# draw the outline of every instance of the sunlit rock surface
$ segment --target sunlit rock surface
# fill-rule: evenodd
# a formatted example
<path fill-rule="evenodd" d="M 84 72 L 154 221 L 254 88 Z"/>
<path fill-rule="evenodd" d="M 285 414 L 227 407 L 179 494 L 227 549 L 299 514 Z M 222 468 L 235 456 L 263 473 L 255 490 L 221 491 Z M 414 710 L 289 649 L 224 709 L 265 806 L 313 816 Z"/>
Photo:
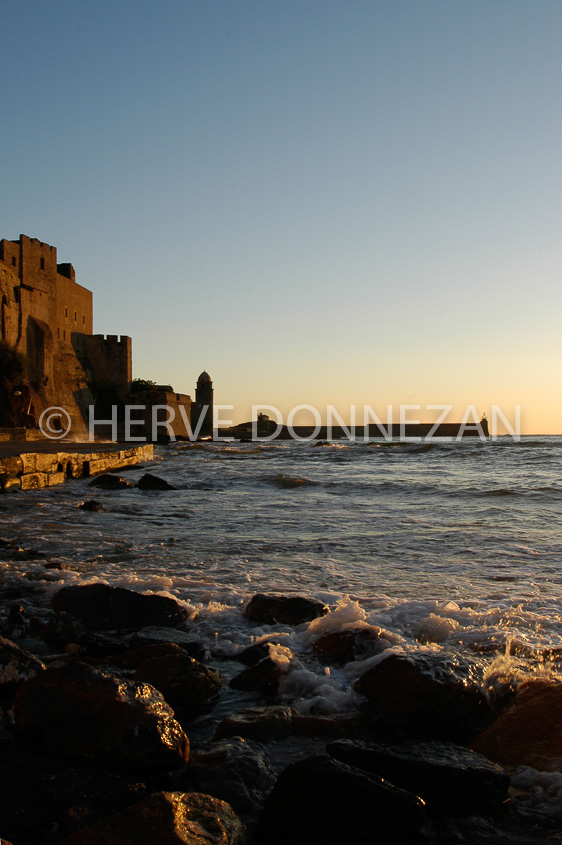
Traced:
<path fill-rule="evenodd" d="M 231 807 L 225 802 L 201 793 L 159 792 L 146 797 L 138 804 L 111 816 L 61 841 L 61 845 L 138 845 L 143 842 L 152 845 L 246 845 L 247 839 L 245 827 Z"/>
<path fill-rule="evenodd" d="M 560 729 L 562 722 L 562 683 L 556 681 L 530 680 L 520 685 L 514 700 L 499 717 L 474 740 L 472 747 L 489 758 L 505 765 L 514 766 L 523 765 L 546 771 L 562 771 L 562 733 Z"/>
<path fill-rule="evenodd" d="M 81 663 L 76 663 L 46 670 L 20 687 L 14 700 L 13 710 L 17 728 L 27 741 L 55 754 L 84 757 L 100 761 L 123 763 L 137 763 L 146 768 L 178 767 L 188 759 L 189 743 L 172 710 L 158 691 L 148 684 L 121 679 Z"/>

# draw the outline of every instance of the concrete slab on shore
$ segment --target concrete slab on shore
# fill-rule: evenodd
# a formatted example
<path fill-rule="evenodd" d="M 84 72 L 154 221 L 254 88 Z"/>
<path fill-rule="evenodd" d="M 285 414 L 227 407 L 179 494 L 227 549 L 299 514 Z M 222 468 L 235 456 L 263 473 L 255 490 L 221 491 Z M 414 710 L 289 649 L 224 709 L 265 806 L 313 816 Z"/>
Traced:
<path fill-rule="evenodd" d="M 12 441 L 0 442 L 0 492 L 16 489 L 39 489 L 63 483 L 66 478 L 82 478 L 138 464 L 144 461 L 153 459 L 153 443 L 134 446 L 124 443 L 71 443 L 47 441 L 36 441 L 31 444 L 26 441 Z"/>

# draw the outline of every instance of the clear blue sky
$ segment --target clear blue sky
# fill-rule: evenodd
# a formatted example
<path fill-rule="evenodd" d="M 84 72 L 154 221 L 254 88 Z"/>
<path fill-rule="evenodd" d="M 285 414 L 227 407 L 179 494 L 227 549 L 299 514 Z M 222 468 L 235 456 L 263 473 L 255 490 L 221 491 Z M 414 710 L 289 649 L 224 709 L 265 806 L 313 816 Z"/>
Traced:
<path fill-rule="evenodd" d="M 345 417 L 351 403 L 384 411 L 388 403 L 453 404 L 458 415 L 468 402 L 483 411 L 499 404 L 509 416 L 520 403 L 524 432 L 562 432 L 562 219 L 562 6 L 558 0 L 174 0 L 159 2 L 56 0 L 4 0 L 2 7 L 2 192 L 0 237 L 17 238 L 20 232 L 58 246 L 59 261 L 74 263 L 78 281 L 94 291 L 96 332 L 132 335 L 135 376 L 173 383 L 175 390 L 192 393 L 197 375 L 205 367 L 215 380 L 216 402 L 235 405 L 234 420 L 248 419 L 250 404 L 275 403 L 285 414 L 295 404 L 336 405 Z"/>

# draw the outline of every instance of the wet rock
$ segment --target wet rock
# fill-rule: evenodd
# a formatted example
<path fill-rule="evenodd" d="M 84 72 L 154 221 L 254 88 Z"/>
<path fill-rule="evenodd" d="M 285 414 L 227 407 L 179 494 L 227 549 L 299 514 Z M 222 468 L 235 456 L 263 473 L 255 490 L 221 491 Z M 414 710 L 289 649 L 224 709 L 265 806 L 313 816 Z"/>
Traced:
<path fill-rule="evenodd" d="M 104 512 L 108 509 L 101 503 L 95 500 L 87 500 L 78 505 L 78 508 L 90 512 Z"/>
<path fill-rule="evenodd" d="M 63 649 L 69 653 L 92 657 L 98 657 L 121 653 L 125 645 L 120 641 L 102 634 L 89 632 L 82 623 L 67 613 L 62 612 L 53 615 L 40 631 L 41 638 L 50 645 Z"/>
<path fill-rule="evenodd" d="M 267 794 L 275 784 L 275 776 L 269 762 L 265 749 L 257 743 L 236 736 L 229 739 L 214 742 L 208 747 L 192 755 L 185 779 L 198 790 L 209 794 L 226 801 L 240 814 L 249 813 L 261 808 Z"/>
<path fill-rule="evenodd" d="M 257 691 L 265 695 L 274 695 L 277 691 L 279 680 L 286 672 L 288 668 L 288 664 L 281 664 L 270 657 L 266 657 L 257 663 L 247 668 L 230 680 L 230 685 L 232 688 L 244 691 Z"/>
<path fill-rule="evenodd" d="M 398 787 L 421 797 L 428 805 L 429 809 L 449 807 L 460 808 L 484 807 L 501 803 L 508 798 L 509 776 L 503 768 L 467 748 L 450 743 L 434 742 L 414 742 L 397 744 L 356 742 L 348 740 L 339 740 L 328 744 L 326 749 L 329 754 L 342 762 L 376 774 Z"/>
<path fill-rule="evenodd" d="M 55 843 L 84 825 L 90 824 L 130 804 L 138 802 L 145 794 L 145 784 L 133 774 L 105 769 L 90 762 L 43 755 L 10 737 L 0 741 L 0 816 L 2 833 L 16 843 Z"/>
<path fill-rule="evenodd" d="M 562 723 L 562 683 L 554 681 L 530 680 L 520 685 L 514 700 L 497 719 L 492 722 L 470 745 L 474 750 L 499 763 L 511 766 L 523 765 L 546 771 L 562 771 L 562 735 L 557 727 Z"/>
<path fill-rule="evenodd" d="M 236 654 L 235 659 L 247 666 L 252 666 L 258 663 L 264 658 L 269 657 L 271 646 L 271 642 L 261 642 L 249 646 Z"/>
<path fill-rule="evenodd" d="M 417 736 L 457 741 L 473 735 L 491 719 L 491 709 L 480 685 L 482 671 L 479 666 L 466 660 L 446 659 L 439 655 L 418 653 L 411 655 L 391 655 L 363 674 L 355 684 L 355 690 L 369 699 L 378 714 L 392 725 L 399 727 Z"/>
<path fill-rule="evenodd" d="M 388 726 L 384 725 L 378 728 L 370 713 L 353 713 L 322 716 L 303 715 L 288 706 L 275 705 L 271 706 L 243 709 L 232 714 L 219 723 L 215 732 L 214 739 L 238 736 L 262 742 L 282 740 L 291 736 L 337 738 L 353 738 L 366 736 L 379 738 L 382 732 L 388 737 Z"/>
<path fill-rule="evenodd" d="M 232 808 L 224 801 L 200 793 L 160 792 L 148 796 L 139 803 L 107 818 L 61 841 L 59 845 L 133 845 L 146 842 L 161 845 L 212 845 L 247 845 L 246 829 Z"/>
<path fill-rule="evenodd" d="M 258 845 L 338 845 L 353 842 L 353 845 L 399 845 L 412 845 L 426 818 L 423 802 L 415 796 L 397 788 L 377 776 L 343 764 L 326 755 L 317 755 L 290 765 L 281 773 L 259 816 L 255 839 Z"/>
<path fill-rule="evenodd" d="M 206 658 L 206 651 L 203 645 L 194 639 L 189 633 L 173 628 L 167 627 L 147 626 L 133 634 L 130 641 L 132 647 L 136 649 L 146 646 L 153 645 L 171 643 L 179 646 L 192 657 L 203 662 Z"/>
<path fill-rule="evenodd" d="M 307 622 L 324 615 L 328 612 L 329 608 L 321 602 L 303 597 L 255 594 L 246 607 L 245 614 L 249 620 L 262 624 L 284 624 L 293 626 Z"/>
<path fill-rule="evenodd" d="M 122 588 L 99 583 L 87 584 L 89 585 L 64 587 L 52 597 L 52 607 L 57 612 L 67 612 L 89 627 L 140 628 L 150 625 L 176 627 L 183 625 L 187 619 L 187 612 L 174 598 L 158 595 L 146 595 Z"/>
<path fill-rule="evenodd" d="M 249 708 L 235 712 L 220 722 L 216 729 L 214 736 L 214 740 L 235 736 L 239 736 L 261 742 L 284 739 L 292 734 L 292 723 L 294 712 L 291 707 L 276 706 Z"/>
<path fill-rule="evenodd" d="M 149 768 L 175 768 L 188 759 L 189 743 L 181 727 L 173 718 L 173 712 L 160 693 L 149 685 L 120 679 L 81 663 L 72 663 L 61 667 L 48 669 L 20 686 L 14 700 L 13 708 L 16 725 L 24 739 L 54 754 L 76 756 L 113 763 L 136 763 Z"/>
<path fill-rule="evenodd" d="M 381 629 L 373 627 L 359 627 L 359 628 L 326 633 L 317 639 L 313 644 L 314 650 L 320 661 L 327 664 L 344 664 L 355 660 L 364 659 L 382 650 L 389 645 L 386 641 L 377 649 Z"/>
<path fill-rule="evenodd" d="M 160 643 L 162 644 L 147 645 L 142 647 L 124 651 L 110 657 L 110 662 L 111 666 L 120 668 L 137 670 L 144 663 L 154 658 L 177 657 L 189 657 L 186 651 L 178 645 L 174 643 Z"/>
<path fill-rule="evenodd" d="M 220 672 L 213 667 L 200 663 L 187 655 L 171 655 L 163 657 L 153 657 L 140 664 L 135 676 L 136 680 L 147 682 L 158 689 L 172 706 L 196 710 L 202 708 L 219 693 L 224 683 L 224 678 Z"/>
<path fill-rule="evenodd" d="M 327 715 L 303 715 L 295 712 L 292 722 L 292 732 L 294 736 L 311 737 L 321 737 L 333 739 L 338 738 L 358 738 L 367 736 L 379 738 L 382 734 L 388 739 L 389 731 L 388 726 L 377 723 L 368 712 L 354 712 L 350 713 Z"/>
<path fill-rule="evenodd" d="M 20 648 L 12 641 L 0 635 L 0 691 L 5 692 L 14 691 L 20 684 L 45 670 L 45 665 L 32 654 Z"/>
<path fill-rule="evenodd" d="M 10 605 L 6 627 L 1 634 L 11 639 L 18 639 L 26 635 L 30 628 L 30 620 L 27 612 L 24 606 L 18 602 L 14 602 Z"/>
<path fill-rule="evenodd" d="M 89 484 L 90 487 L 95 487 L 106 490 L 116 490 L 130 488 L 134 488 L 134 483 L 120 476 L 109 474 L 103 474 L 93 479 Z"/>
<path fill-rule="evenodd" d="M 176 488 L 164 479 L 146 472 L 138 481 L 138 488 L 142 490 L 173 490 Z"/>

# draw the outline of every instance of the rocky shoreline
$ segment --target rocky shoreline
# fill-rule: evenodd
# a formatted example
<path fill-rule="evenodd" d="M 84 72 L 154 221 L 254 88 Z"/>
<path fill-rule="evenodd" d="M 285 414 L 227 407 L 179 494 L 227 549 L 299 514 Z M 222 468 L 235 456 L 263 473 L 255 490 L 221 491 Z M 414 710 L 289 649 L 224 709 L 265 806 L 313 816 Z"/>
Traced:
<path fill-rule="evenodd" d="M 186 607 L 172 598 L 95 583 L 82 586 L 65 586 L 55 593 L 45 616 L 31 615 L 24 596 L 5 597 L 0 655 L 1 750 L 0 837 L 13 845 L 90 845 L 132 845 L 140 842 L 237 845 L 398 845 L 472 843 L 534 845 L 562 838 L 562 817 L 543 818 L 520 787 L 522 767 L 553 773 L 562 769 L 562 683 L 556 673 L 521 681 L 490 682 L 481 660 L 435 652 L 397 653 L 383 630 L 364 625 L 312 636 L 309 657 L 325 670 L 360 660 L 367 664 L 354 686 L 362 703 L 354 711 L 327 715 L 305 714 L 281 701 L 278 687 L 291 664 L 292 654 L 274 635 L 235 653 L 226 653 L 219 640 L 210 653 L 193 635 Z M 329 613 L 329 607 L 305 597 L 256 595 L 242 612 L 253 625 L 305 626 Z"/>

